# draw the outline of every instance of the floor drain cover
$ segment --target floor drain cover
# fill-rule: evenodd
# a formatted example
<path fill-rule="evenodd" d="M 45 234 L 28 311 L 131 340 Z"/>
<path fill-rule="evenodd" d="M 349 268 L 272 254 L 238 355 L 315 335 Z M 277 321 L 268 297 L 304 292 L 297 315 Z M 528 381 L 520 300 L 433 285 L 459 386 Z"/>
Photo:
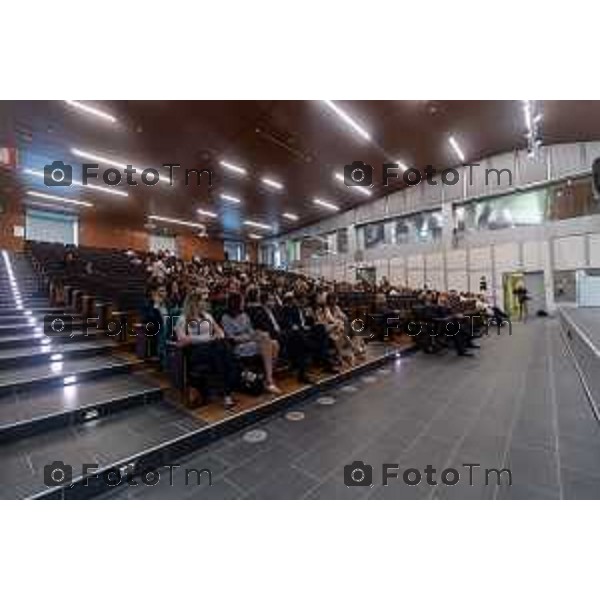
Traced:
<path fill-rule="evenodd" d="M 305 416 L 304 412 L 300 411 L 290 411 L 285 414 L 285 418 L 290 421 L 298 421 L 302 420 L 306 417 Z"/>
<path fill-rule="evenodd" d="M 371 384 L 376 382 L 377 381 L 376 377 L 372 376 L 364 376 L 360 379 L 365 383 Z"/>
<path fill-rule="evenodd" d="M 328 396 L 322 396 L 324 397 L 319 397 L 316 401 L 318 404 L 323 405 L 332 405 L 336 403 L 336 399 L 334 397 Z"/>
<path fill-rule="evenodd" d="M 358 388 L 354 386 L 350 385 L 346 385 L 341 388 L 341 391 L 345 393 L 353 393 L 359 390 L 358 389 Z"/>
<path fill-rule="evenodd" d="M 243 436 L 243 440 L 249 443 L 257 443 L 265 441 L 267 439 L 268 435 L 266 431 L 261 429 L 256 429 L 246 432 Z"/>

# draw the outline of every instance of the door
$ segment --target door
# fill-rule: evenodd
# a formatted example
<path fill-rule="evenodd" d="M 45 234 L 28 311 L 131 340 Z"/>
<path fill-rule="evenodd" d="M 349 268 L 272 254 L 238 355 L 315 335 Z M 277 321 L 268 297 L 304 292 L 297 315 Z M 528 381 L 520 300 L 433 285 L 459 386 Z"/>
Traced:
<path fill-rule="evenodd" d="M 544 280 L 544 273 L 540 270 L 539 272 L 524 273 L 524 283 L 530 299 L 528 307 L 530 316 L 535 316 L 539 310 L 546 311 L 546 300 Z"/>

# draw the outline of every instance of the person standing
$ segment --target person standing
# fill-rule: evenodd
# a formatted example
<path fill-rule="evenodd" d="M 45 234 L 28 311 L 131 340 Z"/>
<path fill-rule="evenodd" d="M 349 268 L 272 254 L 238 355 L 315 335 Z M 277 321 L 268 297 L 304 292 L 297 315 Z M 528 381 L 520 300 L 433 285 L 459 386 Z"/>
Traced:
<path fill-rule="evenodd" d="M 525 283 L 520 282 L 517 286 L 514 291 L 514 295 L 516 296 L 518 307 L 519 321 L 526 321 L 528 314 L 528 301 L 529 299 L 528 292 L 524 284 Z"/>

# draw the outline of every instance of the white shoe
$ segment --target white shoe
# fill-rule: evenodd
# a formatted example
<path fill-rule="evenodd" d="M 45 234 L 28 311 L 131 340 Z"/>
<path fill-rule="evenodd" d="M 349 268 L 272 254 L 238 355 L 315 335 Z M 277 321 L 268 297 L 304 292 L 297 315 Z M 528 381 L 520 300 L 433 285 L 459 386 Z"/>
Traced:
<path fill-rule="evenodd" d="M 270 393 L 275 394 L 279 394 L 282 392 L 281 391 L 276 385 L 272 384 L 266 387 L 266 390 Z"/>
<path fill-rule="evenodd" d="M 233 408 L 236 404 L 234 400 L 233 400 L 231 396 L 226 396 L 224 399 L 224 407 L 225 409 L 229 409 Z"/>

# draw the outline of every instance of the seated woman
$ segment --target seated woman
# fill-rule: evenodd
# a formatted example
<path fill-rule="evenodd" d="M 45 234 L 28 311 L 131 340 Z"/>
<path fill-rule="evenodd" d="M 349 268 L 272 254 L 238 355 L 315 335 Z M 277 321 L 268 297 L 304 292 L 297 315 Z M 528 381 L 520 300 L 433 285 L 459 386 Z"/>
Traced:
<path fill-rule="evenodd" d="M 344 327 L 344 331 L 348 332 L 348 337 L 351 343 L 354 355 L 363 356 L 367 350 L 363 338 L 354 334 L 356 333 L 350 325 L 348 317 L 339 306 L 336 295 L 332 293 L 327 293 L 326 303 L 331 313 L 332 317 L 342 323 Z M 366 327 L 369 324 L 365 324 Z"/>
<path fill-rule="evenodd" d="M 327 302 L 328 295 L 326 292 L 322 292 L 317 295 L 316 301 L 317 305 L 314 311 L 316 322 L 324 326 L 336 350 L 339 361 L 350 366 L 354 364 L 354 351 L 350 340 L 345 331 L 345 321 L 338 316 L 335 316 Z"/>
<path fill-rule="evenodd" d="M 192 374 L 199 365 L 206 365 L 210 373 L 215 373 L 222 384 L 225 408 L 230 408 L 235 404 L 232 398 L 232 394 L 236 381 L 236 376 L 234 360 L 232 352 L 224 337 L 224 333 L 207 309 L 206 303 L 198 293 L 191 292 L 187 296 L 175 329 L 178 345 L 182 347 L 190 346 L 189 367 Z M 190 401 L 195 402 L 197 391 L 192 385 Z"/>
<path fill-rule="evenodd" d="M 222 318 L 221 322 L 226 336 L 234 342 L 236 355 L 240 357 L 261 356 L 265 373 L 267 391 L 274 393 L 281 393 L 273 381 L 273 365 L 278 353 L 278 343 L 270 338 L 267 333 L 255 330 L 247 313 L 243 311 L 242 295 L 232 292 L 228 297 L 226 310 Z"/>

